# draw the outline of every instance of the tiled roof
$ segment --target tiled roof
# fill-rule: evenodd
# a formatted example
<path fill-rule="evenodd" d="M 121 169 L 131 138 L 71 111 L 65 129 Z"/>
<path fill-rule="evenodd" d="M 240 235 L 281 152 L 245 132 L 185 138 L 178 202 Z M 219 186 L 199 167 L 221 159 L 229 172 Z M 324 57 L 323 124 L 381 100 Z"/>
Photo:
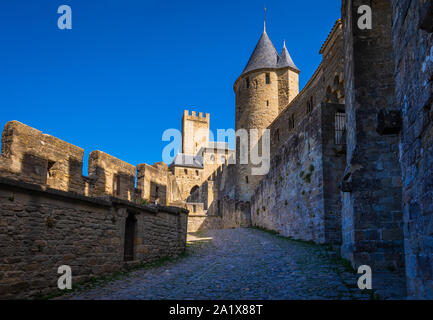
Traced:
<path fill-rule="evenodd" d="M 332 37 L 332 36 L 336 31 L 342 24 L 342 20 L 340 19 L 338 19 L 335 23 L 327 38 L 323 44 L 319 52 L 319 54 L 322 54 L 325 48 L 328 44 L 328 43 Z"/>
<path fill-rule="evenodd" d="M 177 154 L 172 163 L 171 166 L 178 166 L 187 167 L 198 168 L 202 169 L 203 167 L 203 159 L 201 156 L 197 156 L 186 154 L 180 153 L 178 154 Z"/>

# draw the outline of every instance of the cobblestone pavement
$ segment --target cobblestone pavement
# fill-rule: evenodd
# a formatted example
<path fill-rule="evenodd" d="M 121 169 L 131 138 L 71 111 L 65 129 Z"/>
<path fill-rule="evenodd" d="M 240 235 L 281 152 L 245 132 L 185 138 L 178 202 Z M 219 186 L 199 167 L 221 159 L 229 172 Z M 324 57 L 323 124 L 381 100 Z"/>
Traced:
<path fill-rule="evenodd" d="M 243 228 L 239 229 L 205 231 L 198 236 L 189 236 L 188 255 L 177 262 L 170 262 L 165 265 L 151 269 L 134 271 L 125 279 L 112 281 L 104 286 L 73 294 L 63 298 L 76 299 L 242 299 L 276 299 L 280 300 L 291 299 L 370 299 L 373 295 L 359 289 L 356 284 L 359 275 L 349 272 L 341 262 L 332 257 L 325 247 L 286 239 L 259 230 Z"/>

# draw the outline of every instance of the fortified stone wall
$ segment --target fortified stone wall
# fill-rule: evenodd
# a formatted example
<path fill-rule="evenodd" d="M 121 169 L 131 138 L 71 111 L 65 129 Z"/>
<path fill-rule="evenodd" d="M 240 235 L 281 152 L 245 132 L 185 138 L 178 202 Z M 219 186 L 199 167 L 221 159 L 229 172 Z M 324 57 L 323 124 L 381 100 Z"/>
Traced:
<path fill-rule="evenodd" d="M 345 128 L 344 103 L 344 96 L 342 23 L 339 19 L 335 24 L 320 51 L 323 56 L 323 60 L 310 80 L 301 92 L 279 115 L 269 127 L 271 134 L 271 170 L 259 185 L 251 201 L 251 216 L 253 225 L 277 231 L 286 236 L 323 243 L 341 243 L 341 203 L 339 185 L 344 169 L 345 145 Z M 336 120 L 341 126 L 337 127 Z"/>
<path fill-rule="evenodd" d="M 0 178 L 0 266 L 2 273 L 0 280 L 0 298 L 24 298 L 39 294 L 45 294 L 56 291 L 58 277 L 57 270 L 62 264 L 71 266 L 73 285 L 93 277 L 121 270 L 125 265 L 154 261 L 162 257 L 178 255 L 186 248 L 187 211 L 179 208 L 160 206 L 142 206 L 113 197 L 93 198 L 9 179 Z M 127 220 L 133 218 L 132 228 L 127 228 Z M 126 259 L 128 251 L 132 255 Z"/>
<path fill-rule="evenodd" d="M 175 177 L 179 187 L 181 198 L 182 200 L 186 200 L 190 195 L 193 188 L 199 187 L 205 179 L 203 177 L 203 168 L 195 168 L 179 166 L 176 166 L 169 169 Z"/>
<path fill-rule="evenodd" d="M 250 207 L 249 202 L 240 201 L 235 199 L 235 174 L 236 169 L 235 165 L 222 165 L 217 169 L 213 175 L 209 177 L 209 180 L 202 184 L 188 199 L 187 206 L 190 212 L 189 217 L 188 232 L 194 232 L 199 230 L 212 229 L 220 229 L 244 227 L 250 226 Z"/>
<path fill-rule="evenodd" d="M 398 107 L 395 102 L 394 67 L 391 37 L 392 18 L 389 0 L 370 1 L 374 24 L 373 28 L 361 30 L 358 26 L 358 8 L 366 2 L 359 0 L 343 0 L 342 10 L 344 37 L 345 77 L 347 128 L 347 164 L 342 185 L 343 195 L 342 225 L 343 235 L 342 255 L 351 261 L 355 269 L 360 265 L 368 265 L 377 270 L 386 269 L 400 272 L 404 271 L 403 225 L 401 206 L 402 197 L 401 190 L 401 172 L 398 160 L 399 124 L 393 117 Z"/>
<path fill-rule="evenodd" d="M 247 227 L 251 226 L 250 202 L 239 200 L 236 196 L 236 181 L 237 177 L 235 173 L 237 169 L 235 164 L 230 164 L 228 165 L 223 165 L 216 173 L 214 180 L 214 198 L 213 205 L 210 206 L 215 214 L 221 216 L 223 228 L 230 228 Z"/>
<path fill-rule="evenodd" d="M 401 108 L 403 121 L 403 132 L 400 145 L 400 160 L 402 171 L 405 256 L 408 297 L 419 299 L 433 299 L 433 150 L 433 5 L 432 1 L 391 0 L 393 15 L 393 31 L 392 40 L 394 49 L 395 61 L 396 98 L 397 106 Z"/>
<path fill-rule="evenodd" d="M 340 243 L 341 238 L 340 212 L 341 208 L 338 181 L 342 176 L 344 165 L 344 154 L 337 151 L 334 142 L 335 128 L 334 123 L 335 115 L 338 110 L 344 109 L 344 105 L 324 104 L 318 106 L 296 126 L 292 134 L 271 160 L 271 168 L 269 174 L 262 180 L 251 201 L 251 216 L 253 225 L 276 231 L 285 236 L 321 243 Z M 293 104 L 291 108 L 297 108 Z"/>
<path fill-rule="evenodd" d="M 94 182 L 90 186 L 90 190 L 89 195 L 94 196 L 112 195 L 116 197 L 130 201 L 134 200 L 135 192 L 135 174 L 136 168 L 134 166 L 100 151 L 94 151 L 90 153 L 88 167 L 89 176 L 94 178 Z"/>
<path fill-rule="evenodd" d="M 0 156 L 0 172 L 2 176 L 21 180 L 27 182 L 46 185 L 56 189 L 84 194 L 88 188 L 91 179 L 85 179 L 82 177 L 83 149 L 75 146 L 49 135 L 44 134 L 40 131 L 15 121 L 10 121 L 5 126 L 2 135 L 2 152 Z"/>
<path fill-rule="evenodd" d="M 137 190 L 139 197 L 152 203 L 156 202 L 163 205 L 170 204 L 179 203 L 182 197 L 175 177 L 168 169 L 167 164 L 159 162 L 152 166 L 145 164 L 141 164 L 137 166 Z"/>
<path fill-rule="evenodd" d="M 344 104 L 344 63 L 343 50 L 342 27 L 341 19 L 337 21 L 320 51 L 323 56 L 322 62 L 306 85 L 291 103 L 285 107 L 275 120 L 270 124 L 269 128 L 271 131 L 271 158 L 280 151 L 280 150 L 293 133 L 294 130 L 305 117 L 309 115 L 314 108 L 323 102 Z"/>
<path fill-rule="evenodd" d="M 88 196 L 97 197 L 108 195 L 129 201 L 138 201 L 142 199 L 154 202 L 155 198 L 155 187 L 159 186 L 161 204 L 174 203 L 182 203 L 181 195 L 174 175 L 160 163 L 152 167 L 144 164 L 138 166 L 138 191 L 135 187 L 135 177 L 136 167 L 101 151 L 90 152 L 88 164 L 88 177 L 82 175 L 84 150 L 80 148 L 16 121 L 11 121 L 5 125 L 2 135 L 2 152 L 0 156 L 0 176 L 26 182 L 33 183 L 59 190 Z M 152 185 L 152 196 L 150 193 Z"/>

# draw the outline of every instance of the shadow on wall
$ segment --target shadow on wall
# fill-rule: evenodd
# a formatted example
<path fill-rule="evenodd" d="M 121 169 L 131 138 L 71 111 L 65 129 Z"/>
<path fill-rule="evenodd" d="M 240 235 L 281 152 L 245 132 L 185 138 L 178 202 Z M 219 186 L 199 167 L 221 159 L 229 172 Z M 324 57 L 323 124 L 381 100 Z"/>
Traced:
<path fill-rule="evenodd" d="M 83 162 L 84 150 L 73 145 L 16 121 L 11 121 L 6 124 L 2 133 L 2 152 L 0 156 L 0 171 L 2 177 L 13 179 L 36 184 L 67 192 L 71 192 L 87 196 L 104 196 L 109 195 L 129 201 L 134 201 L 136 197 L 135 179 L 136 167 L 100 151 L 94 151 L 89 154 L 88 177 L 83 175 Z"/>
<path fill-rule="evenodd" d="M 80 162 L 75 159 L 69 159 L 66 161 L 57 162 L 31 153 L 24 153 L 18 164 L 16 162 L 14 167 L 19 168 L 19 171 L 10 172 L 2 172 L 1 175 L 5 177 L 49 187 L 53 189 L 89 196 L 95 197 L 108 195 L 126 200 L 133 201 L 135 197 L 135 189 L 130 187 L 134 182 L 135 177 L 121 172 L 112 173 L 112 179 L 108 179 L 106 170 L 100 166 L 94 166 L 91 171 L 88 177 L 82 176 L 81 171 L 82 162 Z M 160 186 L 161 190 L 164 190 L 165 186 Z"/>
<path fill-rule="evenodd" d="M 193 187 L 190 192 L 190 196 L 187 198 L 187 202 L 193 203 L 200 202 L 200 187 L 197 185 Z"/>
<path fill-rule="evenodd" d="M 151 181 L 150 184 L 150 197 L 149 201 L 152 203 L 156 203 L 165 205 L 167 202 L 167 187 L 164 185 Z"/>

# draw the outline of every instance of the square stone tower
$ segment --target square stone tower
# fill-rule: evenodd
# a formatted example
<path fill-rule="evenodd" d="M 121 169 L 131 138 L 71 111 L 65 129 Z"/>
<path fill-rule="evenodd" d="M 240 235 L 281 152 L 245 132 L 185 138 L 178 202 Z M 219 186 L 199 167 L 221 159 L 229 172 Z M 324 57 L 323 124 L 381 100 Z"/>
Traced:
<path fill-rule="evenodd" d="M 199 112 L 197 117 L 196 112 L 192 111 L 190 116 L 188 110 L 185 110 L 182 119 L 182 153 L 196 155 L 202 147 L 206 148 L 209 144 L 209 136 L 210 118 L 210 114 L 206 113 L 204 117 L 202 112 Z"/>

